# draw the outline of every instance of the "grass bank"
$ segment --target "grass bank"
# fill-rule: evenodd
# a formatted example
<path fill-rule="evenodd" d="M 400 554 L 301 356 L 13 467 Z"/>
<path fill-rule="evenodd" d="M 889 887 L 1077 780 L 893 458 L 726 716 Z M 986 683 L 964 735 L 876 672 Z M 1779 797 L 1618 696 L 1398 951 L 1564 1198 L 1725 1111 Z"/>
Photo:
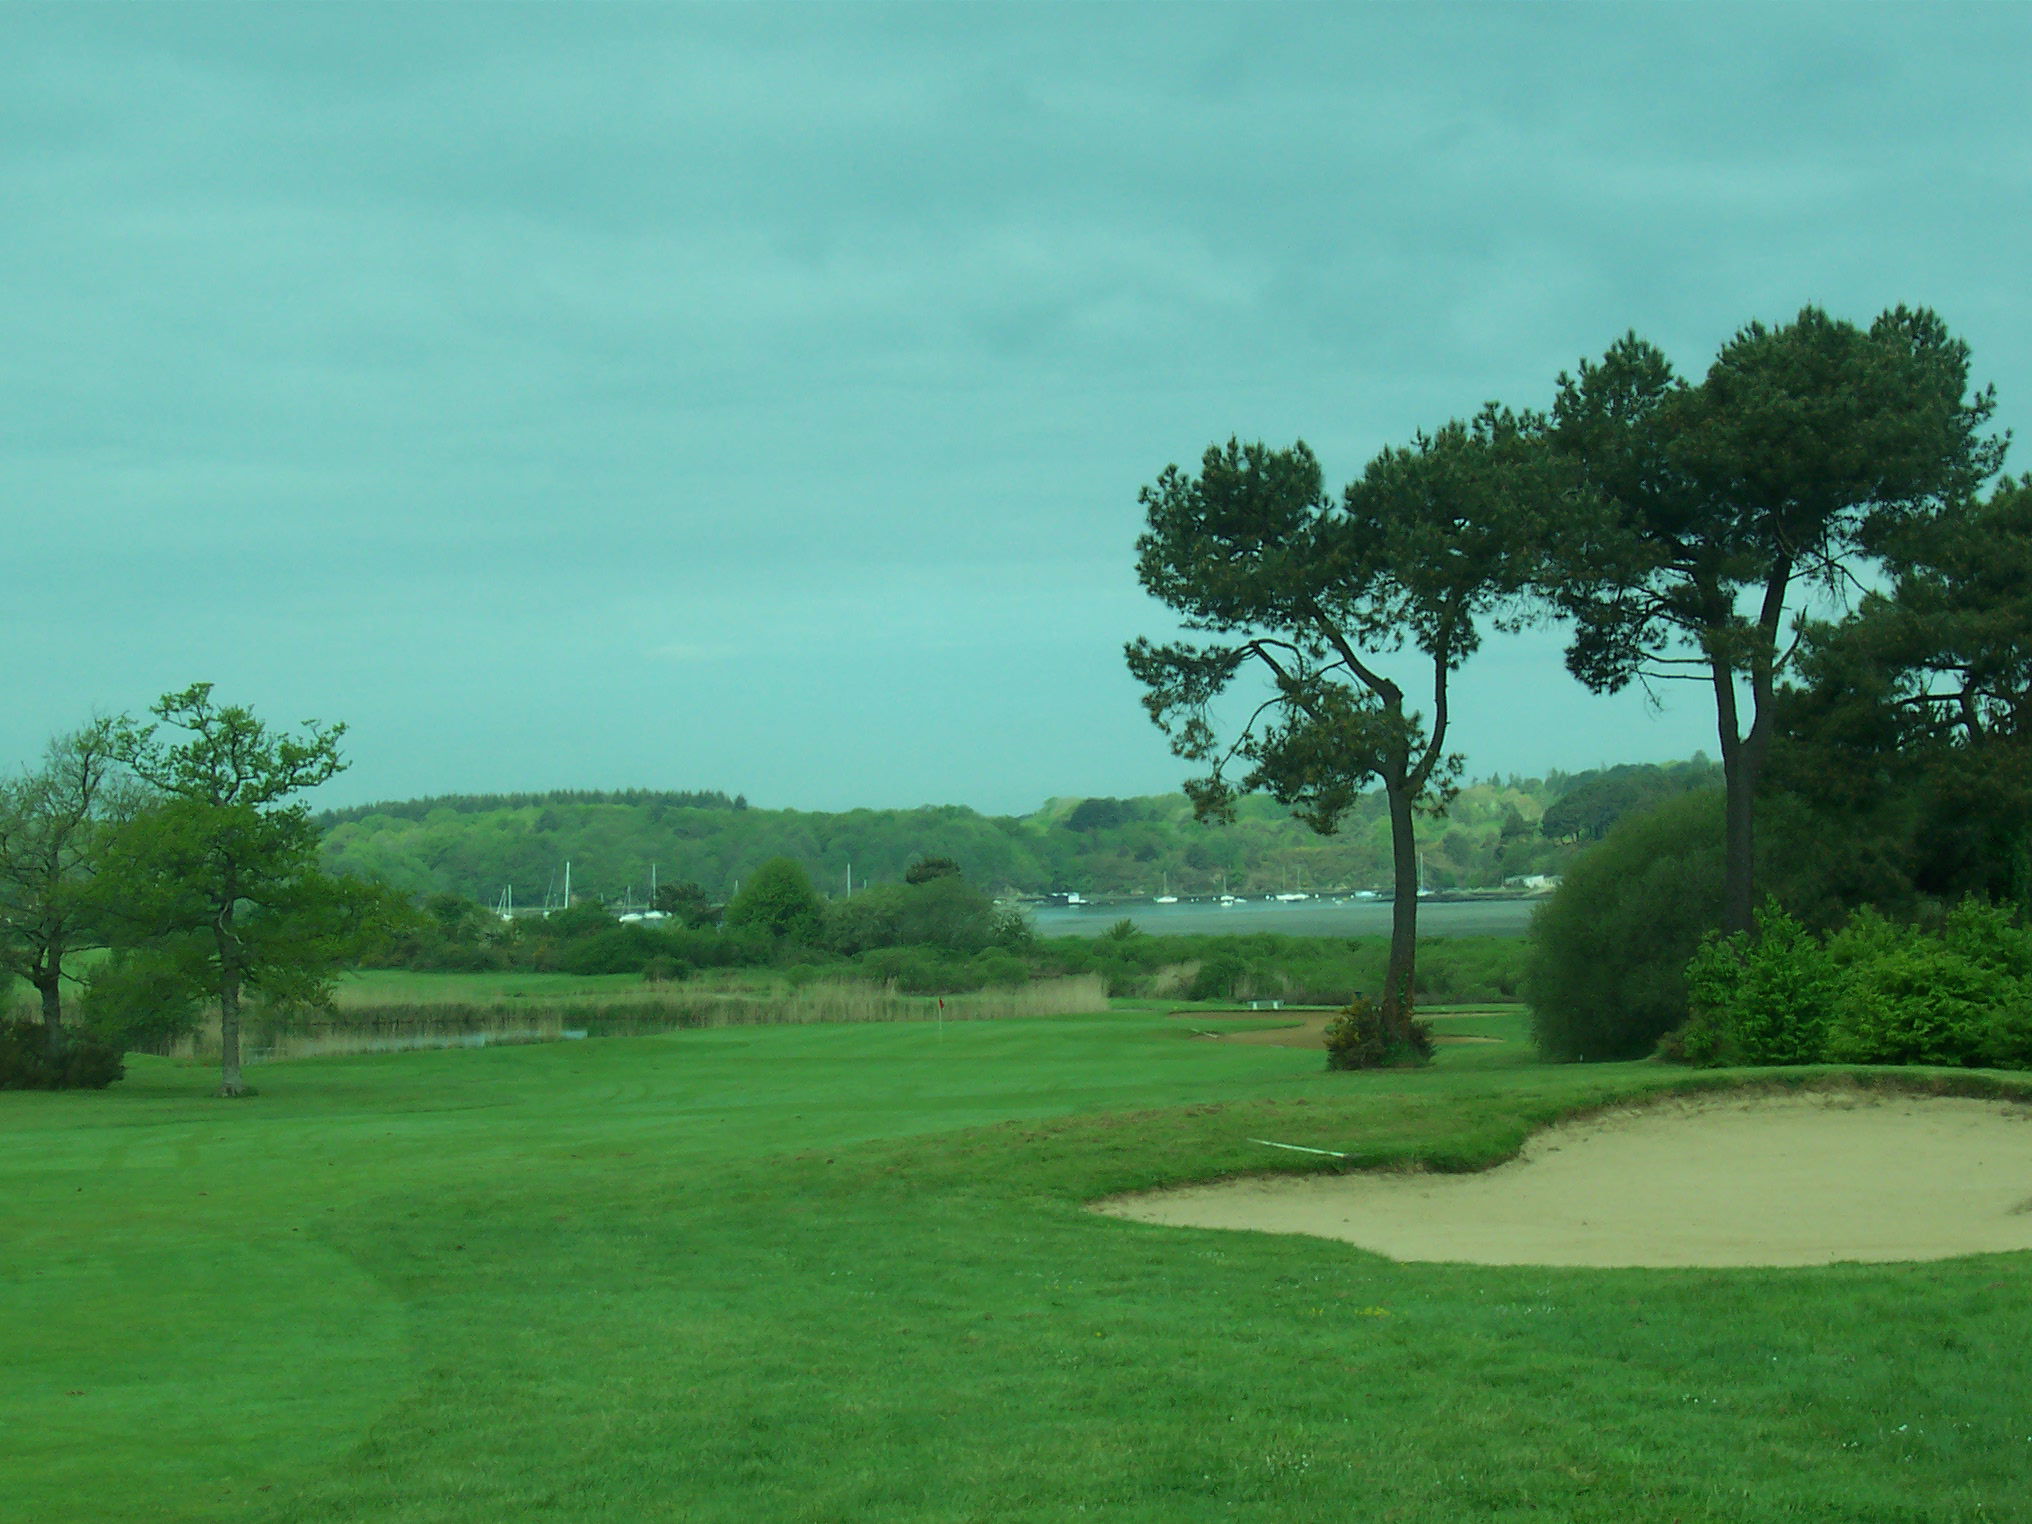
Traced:
<path fill-rule="evenodd" d="M 1597 1271 L 1401 1265 L 1331 1242 L 1148 1227 L 1092 1216 L 1082 1203 L 1109 1193 L 1238 1171 L 1316 1168 L 1253 1137 L 1349 1151 L 1365 1163 L 1471 1167 L 1505 1156 L 1545 1120 L 1668 1087 L 1725 1082 L 1636 1064 L 1554 1068 L 1531 1062 L 1518 1015 L 1473 1018 L 1507 1043 L 1449 1048 L 1428 1071 L 1329 1076 L 1312 1053 L 1201 1040 L 1159 1011 L 1019 1021 L 722 1027 L 656 1037 L 266 1065 L 254 1101 L 213 1102 L 205 1070 L 149 1059 L 108 1093 L 0 1095 L 0 1518 L 58 1524 L 134 1521 L 857 1520 L 1740 1520 L 1967 1521 L 2021 1517 L 2031 1457 L 2032 1311 L 2025 1256 L 1787 1271 Z"/>

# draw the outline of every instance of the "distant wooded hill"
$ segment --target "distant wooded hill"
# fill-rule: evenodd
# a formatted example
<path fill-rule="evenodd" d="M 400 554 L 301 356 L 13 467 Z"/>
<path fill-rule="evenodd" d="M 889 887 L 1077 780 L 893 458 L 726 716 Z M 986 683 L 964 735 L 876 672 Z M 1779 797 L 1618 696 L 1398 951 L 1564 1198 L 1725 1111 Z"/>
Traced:
<path fill-rule="evenodd" d="M 1053 800 L 1026 816 L 987 816 L 960 805 L 828 813 L 750 807 L 739 794 L 623 790 L 438 797 L 333 810 L 320 817 L 329 867 L 416 895 L 450 891 L 493 905 L 509 887 L 519 907 L 558 901 L 568 860 L 574 897 L 646 900 L 653 865 L 659 883 L 695 882 L 717 901 L 764 861 L 784 855 L 803 863 L 822 892 L 842 893 L 850 867 L 855 883 L 898 881 L 911 862 L 928 855 L 953 858 L 971 880 L 997 893 L 1181 894 L 1380 889 L 1390 883 L 1387 826 L 1380 794 L 1368 796 L 1336 837 L 1318 837 L 1268 798 L 1244 799 L 1233 826 L 1199 824 L 1183 795 Z M 1433 888 L 1486 887 L 1523 875 L 1555 872 L 1618 817 L 1685 790 L 1719 783 L 1719 768 L 1700 756 L 1689 762 L 1482 781 L 1461 789 L 1444 816 L 1419 823 L 1428 884 Z"/>

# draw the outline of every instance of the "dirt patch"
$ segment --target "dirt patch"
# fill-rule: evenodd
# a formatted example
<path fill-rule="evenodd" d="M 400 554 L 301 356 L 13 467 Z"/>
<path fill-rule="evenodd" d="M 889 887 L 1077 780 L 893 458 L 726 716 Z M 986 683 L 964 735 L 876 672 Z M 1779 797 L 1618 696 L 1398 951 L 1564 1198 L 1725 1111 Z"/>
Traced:
<path fill-rule="evenodd" d="M 1327 1012 L 1306 1018 L 1295 1025 L 1268 1027 L 1258 1030 L 1224 1033 L 1207 1033 L 1202 1035 L 1233 1043 L 1325 1050 L 1325 1026 L 1339 1012 Z M 1495 1037 L 1439 1033 L 1434 1036 L 1435 1044 L 1446 1045 L 1497 1043 L 1503 1040 Z"/>
<path fill-rule="evenodd" d="M 1478 1174 L 1381 1173 L 1248 1179 L 1100 1202 L 1099 1211 L 1145 1222 L 1313 1235 L 1341 1239 L 1398 1260 L 1584 1266 L 1804 1266 L 1846 1261 L 1911 1261 L 2032 1248 L 2032 1109 L 2010 1103 L 1967 1099 L 1836 1095 L 1703 1099 L 1592 1117 L 1540 1133 L 1517 1160 Z"/>

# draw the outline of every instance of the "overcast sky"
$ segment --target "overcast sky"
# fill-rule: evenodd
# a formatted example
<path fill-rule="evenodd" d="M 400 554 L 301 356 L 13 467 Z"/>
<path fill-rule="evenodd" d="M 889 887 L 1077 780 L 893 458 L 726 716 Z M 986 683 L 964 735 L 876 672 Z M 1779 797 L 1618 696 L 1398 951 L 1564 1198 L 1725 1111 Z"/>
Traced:
<path fill-rule="evenodd" d="M 1169 627 L 1133 579 L 1138 486 L 1227 435 L 1310 442 L 1339 483 L 1382 447 L 1492 399 L 1542 406 L 1558 371 L 1635 327 L 1696 375 L 1735 327 L 1815 302 L 1859 321 L 1900 300 L 1940 310 L 2022 434 L 2032 399 L 2030 9 L 2024 5 L 1484 6 L 263 4 L 0 5 L 0 519 L 9 566 L 0 760 L 27 760 L 50 733 L 204 678 L 273 719 L 345 719 L 352 766 L 325 801 L 549 787 L 724 788 L 762 804 L 821 809 L 945 802 L 1024 812 L 1050 796 L 1160 792 L 1182 778 L 1121 664 L 1123 640 Z M 1456 735 L 1474 774 L 1678 757 L 1715 744 L 1697 690 L 1662 712 L 1581 692 L 1548 633 L 1492 644 L 1461 678 Z"/>

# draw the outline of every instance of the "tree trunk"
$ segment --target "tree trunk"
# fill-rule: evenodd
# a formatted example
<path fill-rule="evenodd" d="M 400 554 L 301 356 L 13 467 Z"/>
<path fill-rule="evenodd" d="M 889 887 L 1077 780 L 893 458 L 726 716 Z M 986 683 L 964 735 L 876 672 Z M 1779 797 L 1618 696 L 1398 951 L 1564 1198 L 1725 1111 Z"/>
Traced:
<path fill-rule="evenodd" d="M 239 981 L 236 972 L 228 971 L 222 975 L 220 989 L 221 1047 L 221 1083 L 217 1094 L 222 1097 L 238 1097 L 245 1093 L 241 1064 L 239 1009 Z"/>
<path fill-rule="evenodd" d="M 1710 658 L 1717 703 L 1718 735 L 1725 781 L 1725 824 L 1723 898 L 1723 930 L 1754 935 L 1755 881 L 1755 837 L 1754 804 L 1758 749 L 1746 743 L 1739 729 L 1738 705 L 1733 669 L 1719 658 Z"/>
<path fill-rule="evenodd" d="M 1737 744 L 1723 758 L 1726 791 L 1723 915 L 1723 930 L 1755 934 L 1755 829 L 1754 810 L 1755 770 L 1745 748 Z"/>
<path fill-rule="evenodd" d="M 1381 1010 L 1382 1023 L 1387 1039 L 1396 1044 L 1409 1041 L 1415 970 L 1419 878 L 1412 795 L 1402 779 L 1385 779 L 1385 791 L 1390 813 L 1394 888 L 1391 940 Z"/>
<path fill-rule="evenodd" d="M 33 981 L 39 993 L 47 1053 L 54 1057 L 61 1051 L 63 1040 L 60 975 L 52 971 L 37 974 Z"/>
<path fill-rule="evenodd" d="M 226 1099 L 246 1094 L 241 1065 L 239 1006 L 241 975 L 237 958 L 238 940 L 233 928 L 233 915 L 230 898 L 215 927 L 220 956 L 221 1083 L 217 1094 Z"/>

